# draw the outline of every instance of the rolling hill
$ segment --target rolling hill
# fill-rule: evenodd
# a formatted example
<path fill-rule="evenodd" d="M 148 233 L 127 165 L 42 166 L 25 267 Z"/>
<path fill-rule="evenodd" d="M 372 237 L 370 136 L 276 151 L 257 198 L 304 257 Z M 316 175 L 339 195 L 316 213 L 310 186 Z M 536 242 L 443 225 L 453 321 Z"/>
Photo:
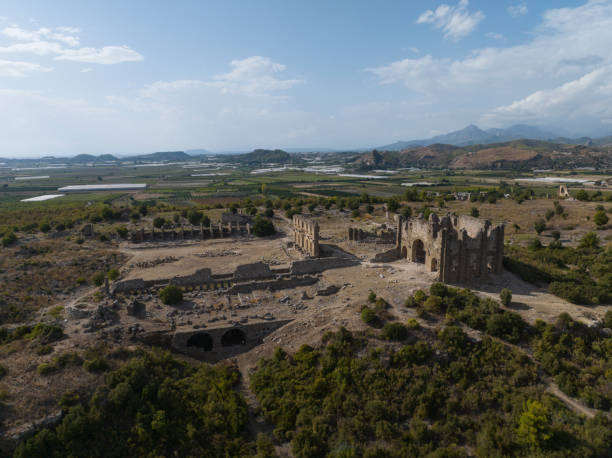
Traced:
<path fill-rule="evenodd" d="M 472 169 L 529 169 L 536 168 L 569 169 L 583 167 L 608 168 L 612 166 L 612 147 L 606 146 L 602 147 L 564 144 L 539 140 L 514 140 L 514 141 L 458 147 L 446 144 L 435 144 L 427 146 L 414 146 L 398 151 L 380 151 L 376 150 L 360 155 L 355 159 L 354 164 L 359 170 L 392 169 L 407 167 L 431 168 Z"/>

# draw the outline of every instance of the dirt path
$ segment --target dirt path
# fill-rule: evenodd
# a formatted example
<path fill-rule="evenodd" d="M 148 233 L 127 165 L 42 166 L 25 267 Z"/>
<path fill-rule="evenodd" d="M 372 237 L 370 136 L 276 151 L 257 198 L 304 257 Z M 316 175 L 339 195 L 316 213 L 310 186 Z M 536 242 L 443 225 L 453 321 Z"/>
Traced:
<path fill-rule="evenodd" d="M 567 395 L 561 391 L 557 384 L 553 382 L 550 378 L 546 377 L 542 377 L 542 379 L 545 383 L 547 387 L 545 390 L 552 394 L 566 404 L 569 408 L 577 413 L 585 415 L 589 418 L 593 418 L 599 410 L 594 409 L 590 408 L 573 398 Z M 609 417 L 611 416 L 606 412 L 601 412 Z"/>

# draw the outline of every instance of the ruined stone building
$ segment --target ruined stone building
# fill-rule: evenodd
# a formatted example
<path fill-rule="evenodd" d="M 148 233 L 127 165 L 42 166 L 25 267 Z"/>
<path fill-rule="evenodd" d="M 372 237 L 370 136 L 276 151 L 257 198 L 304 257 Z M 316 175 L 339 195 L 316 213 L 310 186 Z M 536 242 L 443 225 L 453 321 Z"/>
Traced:
<path fill-rule="evenodd" d="M 560 185 L 559 187 L 559 191 L 558 193 L 559 197 L 565 197 L 563 198 L 570 197 L 571 197 L 566 185 Z"/>
<path fill-rule="evenodd" d="M 300 215 L 293 215 L 293 238 L 294 244 L 307 254 L 314 257 L 319 257 L 320 253 L 319 242 L 319 226 L 317 222 L 308 219 Z"/>
<path fill-rule="evenodd" d="M 439 272 L 439 280 L 446 283 L 462 282 L 491 273 L 500 273 L 502 268 L 504 240 L 504 225 L 492 226 L 490 221 L 462 215 L 448 215 L 441 218 L 432 213 L 428 220 L 421 218 L 398 219 L 396 248 L 398 255 L 411 261 L 424 264 L 429 271 Z"/>

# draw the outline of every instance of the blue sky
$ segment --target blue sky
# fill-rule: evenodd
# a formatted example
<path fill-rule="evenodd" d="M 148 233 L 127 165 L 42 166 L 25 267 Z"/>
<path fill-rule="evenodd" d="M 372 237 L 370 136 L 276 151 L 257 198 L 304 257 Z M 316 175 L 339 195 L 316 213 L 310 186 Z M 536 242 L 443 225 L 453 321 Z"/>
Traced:
<path fill-rule="evenodd" d="M 402 140 L 429 137 L 474 123 L 482 127 L 504 127 L 521 122 L 565 131 L 569 135 L 612 134 L 612 0 L 502 1 L 451 0 L 437 1 L 137 1 L 5 1 L 0 7 L 0 156 L 126 153 L 198 148 L 216 151 L 284 147 L 312 147 L 345 148 L 375 146 Z"/>

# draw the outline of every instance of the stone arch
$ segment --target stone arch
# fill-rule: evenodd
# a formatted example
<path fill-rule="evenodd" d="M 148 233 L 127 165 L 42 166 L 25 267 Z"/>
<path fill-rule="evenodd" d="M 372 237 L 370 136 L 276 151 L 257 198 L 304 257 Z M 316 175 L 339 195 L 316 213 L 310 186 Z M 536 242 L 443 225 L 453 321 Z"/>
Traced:
<path fill-rule="evenodd" d="M 407 247 L 405 246 L 403 246 L 401 252 L 401 258 L 407 259 L 408 258 L 408 254 Z"/>
<path fill-rule="evenodd" d="M 231 329 L 224 333 L 221 339 L 222 346 L 226 346 L 245 345 L 246 343 L 246 335 L 242 330 L 238 329 Z"/>
<path fill-rule="evenodd" d="M 200 332 L 202 333 L 196 333 L 190 336 L 186 344 L 187 347 L 194 347 L 199 348 L 205 351 L 211 351 L 213 348 L 213 340 L 211 336 L 207 333 Z"/>
<path fill-rule="evenodd" d="M 412 262 L 421 263 L 425 263 L 426 253 L 425 254 L 424 243 L 419 239 L 415 239 L 412 244 Z"/>
<path fill-rule="evenodd" d="M 433 272 L 437 272 L 438 270 L 438 260 L 435 258 L 434 257 L 431 261 L 431 271 Z"/>

